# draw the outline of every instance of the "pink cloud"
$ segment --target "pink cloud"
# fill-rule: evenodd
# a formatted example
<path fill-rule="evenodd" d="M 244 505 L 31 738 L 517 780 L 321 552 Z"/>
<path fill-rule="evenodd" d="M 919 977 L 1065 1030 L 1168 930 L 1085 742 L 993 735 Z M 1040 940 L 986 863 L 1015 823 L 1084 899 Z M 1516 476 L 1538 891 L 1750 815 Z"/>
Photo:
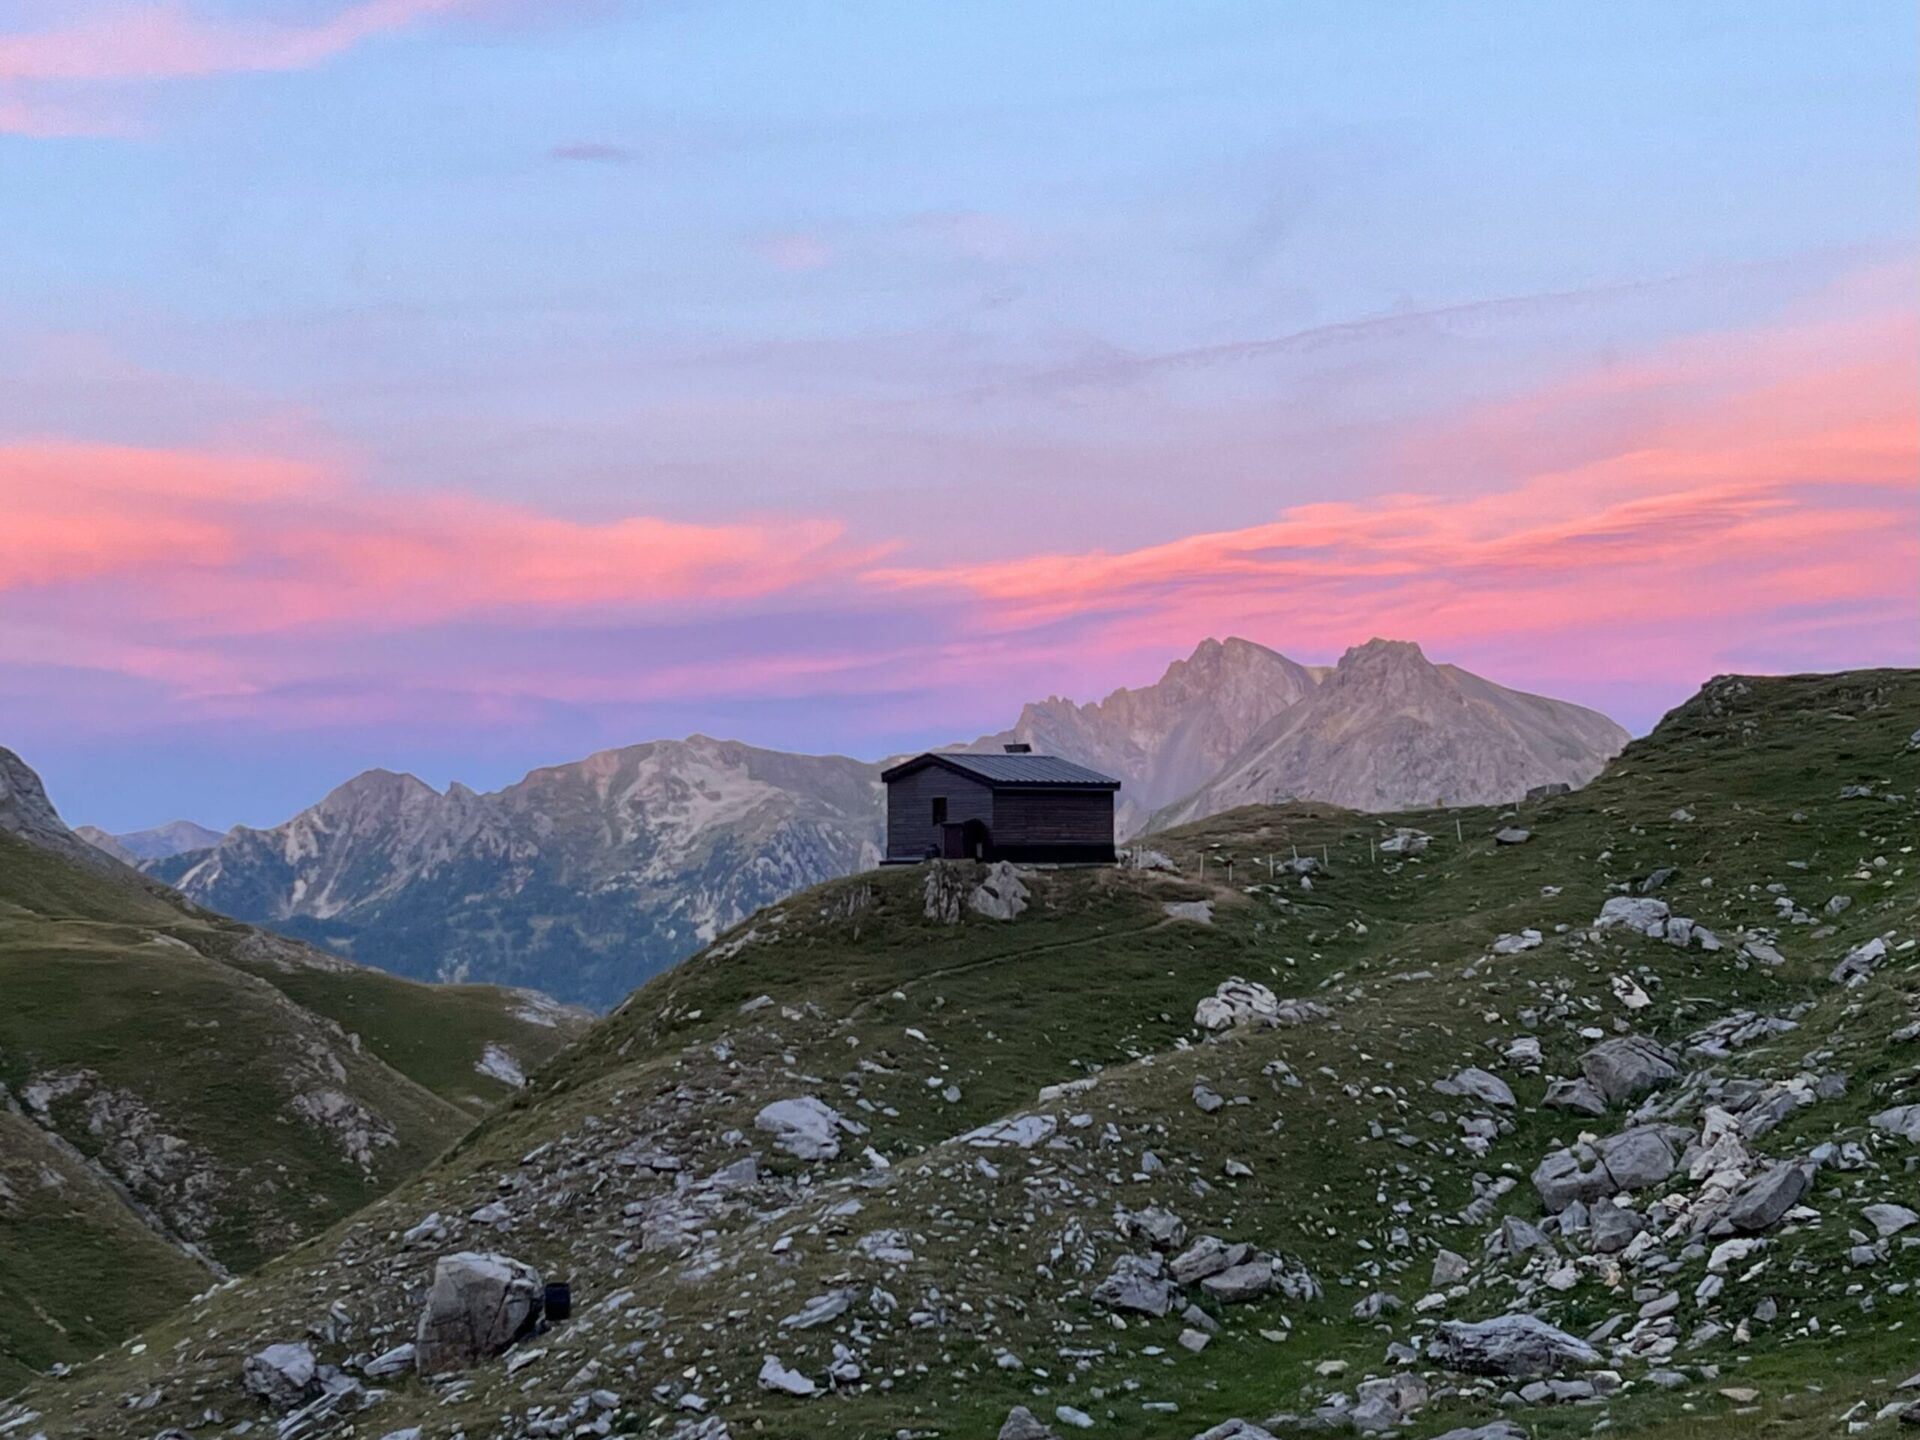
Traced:
<path fill-rule="evenodd" d="M 1915 661 L 1920 640 L 1920 325 L 1897 287 L 1882 283 L 1750 332 L 1689 339 L 1505 402 L 1380 437 L 1378 472 L 1399 482 L 1384 494 L 1288 506 L 1260 522 L 1121 551 L 1023 546 L 997 559 L 968 558 L 933 510 L 918 517 L 938 560 L 907 564 L 887 543 L 857 544 L 833 517 L 733 517 L 716 524 L 641 514 L 583 517 L 447 489 L 394 491 L 364 485 L 343 462 L 262 451 L 115 447 L 56 438 L 0 446 L 0 664 L 94 668 L 154 681 L 199 713 L 349 725 L 472 696 L 459 721 L 476 727 L 550 703 L 612 708 L 794 697 L 871 717 L 891 706 L 958 716 L 1060 688 L 1086 695 L 1211 635 L 1236 631 L 1317 660 L 1375 633 L 1406 637 L 1515 683 L 1603 700 L 1613 690 L 1677 695 L 1719 669 Z M 601 633 L 649 636 L 607 665 Z"/>
<path fill-rule="evenodd" d="M 0 591 L 77 592 L 109 586 L 138 591 L 143 621 L 163 621 L 183 632 L 263 633 L 317 625 L 418 626 L 478 612 L 524 607 L 554 612 L 604 605 L 721 604 L 797 589 L 871 561 L 877 552 L 849 547 L 837 522 L 780 518 L 705 526 L 641 515 L 588 522 L 453 492 L 386 494 L 369 491 L 321 466 L 275 456 L 148 450 L 50 441 L 0 447 L 0 508 L 10 519 L 0 536 Z"/>
<path fill-rule="evenodd" d="M 1273 521 L 1120 552 L 1057 552 L 982 563 L 880 568 L 868 578 L 884 587 L 964 598 L 985 631 L 1014 632 L 1091 617 L 1105 645 L 1131 651 L 1152 635 L 1175 647 L 1199 634 L 1238 630 L 1325 654 L 1374 632 L 1410 636 L 1454 649 L 1519 641 L 1571 657 L 1592 637 L 1631 632 L 1640 641 L 1616 659 L 1638 676 L 1701 679 L 1733 641 L 1782 623 L 1783 612 L 1855 607 L 1865 614 L 1920 601 L 1920 324 L 1878 283 L 1865 313 L 1797 320 L 1760 332 L 1689 341 L 1630 366 L 1614 367 L 1394 444 L 1391 454 L 1423 483 L 1420 490 L 1287 507 Z M 1555 457 L 1544 467 L 1527 461 L 1541 449 Z"/>
<path fill-rule="evenodd" d="M 120 133 L 128 124 L 111 97 L 100 95 L 98 87 L 312 68 L 370 39 L 473 6 L 477 0 L 360 0 L 306 25 L 201 20 L 184 4 L 120 5 L 57 27 L 0 35 L 0 133 L 42 136 Z"/>
<path fill-rule="evenodd" d="M 802 273 L 821 269 L 832 263 L 836 252 L 825 240 L 813 235 L 795 232 L 762 237 L 754 242 L 753 248 L 765 261 L 776 269 L 791 273 Z"/>

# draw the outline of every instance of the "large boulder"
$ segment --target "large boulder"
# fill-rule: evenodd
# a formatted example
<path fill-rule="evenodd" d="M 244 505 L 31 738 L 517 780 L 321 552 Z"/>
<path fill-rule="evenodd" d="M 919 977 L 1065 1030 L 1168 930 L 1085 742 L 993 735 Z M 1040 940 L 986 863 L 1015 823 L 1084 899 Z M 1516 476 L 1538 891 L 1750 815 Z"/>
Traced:
<path fill-rule="evenodd" d="M 1629 1035 L 1605 1041 L 1592 1047 L 1582 1057 L 1582 1071 L 1589 1084 L 1611 1104 L 1621 1103 L 1672 1083 L 1680 1077 L 1679 1058 L 1675 1052 L 1645 1037 Z"/>
<path fill-rule="evenodd" d="M 777 1356 L 766 1355 L 758 1377 L 760 1385 L 765 1390 L 798 1398 L 808 1398 L 818 1393 L 818 1387 L 812 1379 L 801 1372 L 788 1368 Z"/>
<path fill-rule="evenodd" d="M 1798 1163 L 1784 1162 L 1773 1166 L 1741 1187 L 1730 1199 L 1726 1218 L 1735 1229 L 1750 1234 L 1763 1232 L 1778 1224 L 1811 1188 L 1811 1177 L 1807 1168 Z"/>
<path fill-rule="evenodd" d="M 1164 1258 L 1156 1252 L 1148 1255 L 1125 1254 L 1119 1257 L 1109 1275 L 1094 1290 L 1093 1299 L 1111 1309 L 1129 1311 L 1160 1317 L 1168 1313 L 1173 1300 L 1173 1286 L 1166 1276 Z"/>
<path fill-rule="evenodd" d="M 1196 1284 L 1208 1277 L 1245 1262 L 1252 1255 L 1252 1247 L 1243 1243 L 1229 1243 L 1210 1235 L 1203 1235 L 1184 1251 L 1171 1260 L 1170 1269 L 1174 1281 L 1183 1286 Z"/>
<path fill-rule="evenodd" d="M 967 883 L 956 867 L 939 859 L 926 863 L 923 891 L 923 912 L 926 918 L 942 924 L 952 925 L 960 923 L 968 889 Z"/>
<path fill-rule="evenodd" d="M 271 1345 L 247 1357 L 243 1367 L 243 1383 L 246 1390 L 277 1411 L 291 1410 L 317 1396 L 321 1388 L 315 1357 L 311 1349 L 305 1343 L 280 1343 Z"/>
<path fill-rule="evenodd" d="M 1445 1321 L 1436 1328 L 1427 1345 L 1427 1355 L 1436 1365 L 1459 1372 L 1504 1377 L 1536 1377 L 1598 1365 L 1602 1357 L 1591 1345 L 1528 1314 L 1514 1314 L 1477 1322 Z"/>
<path fill-rule="evenodd" d="M 1605 1116 L 1608 1107 L 1605 1097 L 1583 1077 L 1569 1080 L 1557 1080 L 1551 1083 L 1542 1103 L 1544 1108 L 1566 1110 L 1594 1117 Z"/>
<path fill-rule="evenodd" d="M 968 903 L 975 912 L 992 919 L 1010 921 L 1027 908 L 1029 892 L 1012 863 L 1000 860 L 991 866 L 986 876 L 971 892 Z"/>
<path fill-rule="evenodd" d="M 1222 1303 L 1230 1304 L 1247 1302 L 1264 1296 L 1275 1287 L 1272 1263 L 1263 1257 L 1227 1268 L 1200 1281 L 1200 1288 L 1209 1296 Z"/>
<path fill-rule="evenodd" d="M 1356 1404 L 1348 1413 L 1353 1428 L 1361 1434 L 1374 1434 L 1397 1427 L 1405 1418 L 1426 1405 L 1429 1399 L 1428 1383 L 1418 1375 L 1403 1373 L 1389 1377 L 1364 1380 L 1357 1387 Z"/>
<path fill-rule="evenodd" d="M 1637 1211 L 1612 1204 L 1603 1204 L 1594 1208 L 1590 1221 L 1590 1246 L 1596 1254 L 1612 1254 L 1624 1249 L 1639 1233 L 1647 1228 L 1647 1222 Z"/>
<path fill-rule="evenodd" d="M 1195 1025 L 1210 1031 L 1218 1031 L 1239 1025 L 1296 1026 L 1327 1018 L 1331 1013 L 1325 1006 L 1313 1001 L 1278 998 L 1269 987 L 1236 976 L 1220 983 L 1214 995 L 1200 1001 L 1195 1011 Z"/>
<path fill-rule="evenodd" d="M 415 1336 L 415 1363 L 420 1374 L 429 1376 L 465 1368 L 497 1355 L 533 1330 L 541 1316 L 545 1284 L 538 1269 L 504 1255 L 481 1252 L 461 1252 L 439 1258 Z"/>
<path fill-rule="evenodd" d="M 1670 910 L 1667 902 L 1649 897 L 1616 896 L 1605 901 L 1593 927 L 1597 930 L 1627 928 L 1643 934 L 1663 935 Z"/>
<path fill-rule="evenodd" d="M 1278 1440 L 1271 1431 L 1260 1425 L 1236 1416 L 1195 1435 L 1192 1440 Z"/>
<path fill-rule="evenodd" d="M 1540 1162 L 1531 1177 L 1546 1210 L 1558 1214 L 1576 1201 L 1589 1204 L 1660 1183 L 1673 1173 L 1678 1162 L 1672 1143 L 1663 1128 L 1650 1126 L 1629 1130 L 1587 1145 L 1553 1151 Z"/>
<path fill-rule="evenodd" d="M 833 1159 L 841 1153 L 837 1134 L 842 1127 L 842 1118 L 834 1109 L 812 1095 L 774 1101 L 763 1107 L 755 1117 L 755 1128 L 772 1135 L 774 1147 L 805 1160 Z"/>
<path fill-rule="evenodd" d="M 1888 1131 L 1920 1145 L 1920 1104 L 1906 1104 L 1881 1111 L 1870 1116 L 1869 1123 L 1875 1128 Z"/>
<path fill-rule="evenodd" d="M 1444 1095 L 1465 1097 L 1490 1107 L 1513 1109 L 1516 1103 L 1515 1097 L 1509 1086 L 1497 1076 L 1479 1067 L 1467 1067 L 1434 1084 L 1435 1091 Z"/>

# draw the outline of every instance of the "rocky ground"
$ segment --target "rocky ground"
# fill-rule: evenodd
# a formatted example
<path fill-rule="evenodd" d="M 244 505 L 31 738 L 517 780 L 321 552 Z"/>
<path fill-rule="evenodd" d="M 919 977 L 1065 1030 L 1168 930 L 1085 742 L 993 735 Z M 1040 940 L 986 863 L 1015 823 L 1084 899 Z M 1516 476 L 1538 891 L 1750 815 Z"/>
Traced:
<path fill-rule="evenodd" d="M 1920 887 L 1914 875 L 1920 675 L 1879 671 L 1838 677 L 1715 682 L 1585 790 L 1513 808 L 1366 816 L 1316 806 L 1242 810 L 1154 838 L 1121 870 L 908 869 L 833 883 L 763 912 L 627 1002 L 433 1168 L 257 1276 L 215 1287 L 167 1324 L 0 1410 L 4 1436 L 680 1436 L 1275 1437 L 1313 1429 L 1460 1437 L 1889 1433 L 1920 1414 L 1913 1286 L 1920 1277 Z"/>

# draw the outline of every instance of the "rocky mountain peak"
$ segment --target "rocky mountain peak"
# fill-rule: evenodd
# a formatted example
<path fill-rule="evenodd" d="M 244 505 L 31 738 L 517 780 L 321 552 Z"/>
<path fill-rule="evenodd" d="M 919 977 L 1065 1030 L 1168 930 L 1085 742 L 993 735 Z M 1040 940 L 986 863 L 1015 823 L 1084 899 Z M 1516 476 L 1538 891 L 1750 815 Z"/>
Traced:
<path fill-rule="evenodd" d="M 1231 635 L 1224 642 L 1210 637 L 1202 641 L 1188 657 L 1171 662 L 1155 689 L 1185 694 L 1222 685 L 1235 676 L 1263 673 L 1275 667 L 1291 664 L 1285 658 L 1269 648 Z"/>
<path fill-rule="evenodd" d="M 39 775 L 11 750 L 0 746 L 0 829 L 23 835 L 44 830 L 66 832 L 67 828 L 50 801 Z"/>
<path fill-rule="evenodd" d="M 1323 709 L 1351 713 L 1358 708 L 1416 710 L 1431 716 L 1444 711 L 1458 711 L 1468 700 L 1446 667 L 1433 664 L 1416 642 L 1375 638 L 1347 650 L 1321 685 Z"/>
<path fill-rule="evenodd" d="M 1334 677 L 1402 673 L 1431 672 L 1435 670 L 1418 643 L 1374 637 L 1362 644 L 1348 648 L 1335 666 Z"/>
<path fill-rule="evenodd" d="M 1627 742 L 1628 734 L 1604 716 L 1574 705 L 1507 689 L 1451 665 L 1434 665 L 1414 642 L 1374 638 L 1347 650 L 1332 671 L 1301 703 L 1277 715 L 1196 792 L 1154 816 L 1156 825 L 1177 824 L 1241 805 L 1298 797 L 1320 799 L 1366 811 L 1434 804 L 1496 803 L 1516 799 L 1534 786 L 1547 783 L 1584 784 Z"/>
<path fill-rule="evenodd" d="M 411 774 L 376 768 L 363 772 L 338 785 L 293 824 L 303 820 L 327 828 L 343 826 L 380 827 L 437 809 L 444 797 L 430 785 Z"/>
<path fill-rule="evenodd" d="M 48 796 L 40 776 L 13 751 L 0 746 L 0 831 L 93 868 L 120 871 L 120 866 L 112 857 L 76 836 L 61 819 Z"/>
<path fill-rule="evenodd" d="M 1271 718 L 1294 705 L 1315 688 L 1316 678 L 1304 667 L 1267 647 L 1236 637 L 1203 640 L 1191 654 L 1168 665 L 1158 682 L 1137 688 L 1119 687 L 1099 700 L 1082 704 L 1056 696 L 1026 706 L 1011 730 L 980 738 L 967 748 L 992 750 L 1013 739 L 1076 761 L 1123 780 L 1117 804 L 1117 822 L 1123 837 L 1138 830 L 1152 809 L 1194 791 Z"/>
<path fill-rule="evenodd" d="M 335 787 L 321 802 L 322 808 L 332 809 L 353 808 L 369 805 L 389 805 L 438 797 L 440 792 L 410 773 L 374 768 L 361 773 Z"/>

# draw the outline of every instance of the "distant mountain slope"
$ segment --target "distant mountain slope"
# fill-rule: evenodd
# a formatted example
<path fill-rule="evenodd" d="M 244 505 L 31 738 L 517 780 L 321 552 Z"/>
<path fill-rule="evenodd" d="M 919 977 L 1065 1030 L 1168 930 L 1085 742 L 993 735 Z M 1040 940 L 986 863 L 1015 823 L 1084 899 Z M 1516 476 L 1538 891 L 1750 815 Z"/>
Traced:
<path fill-rule="evenodd" d="M 1231 637 L 1224 641 L 1204 640 L 1187 659 L 1174 661 L 1157 683 L 1136 689 L 1118 688 L 1102 700 L 1082 705 L 1056 696 L 1026 706 L 1012 728 L 963 747 L 972 750 L 998 750 L 1005 742 L 1018 741 L 1110 774 L 1124 783 L 1116 805 L 1116 824 L 1122 839 L 1141 828 L 1152 811 L 1189 794 L 1209 781 L 1266 723 L 1313 692 L 1317 680 L 1308 668 L 1254 642 Z"/>
<path fill-rule="evenodd" d="M 200 902 L 401 975 L 442 981 L 481 980 L 529 986 L 603 1008 L 759 907 L 804 887 L 877 864 L 884 827 L 878 766 L 849 758 L 794 755 L 699 736 L 627 747 L 541 770 L 492 795 L 454 784 L 443 795 L 414 777 L 376 770 L 357 776 L 287 823 L 261 831 L 238 827 L 211 847 L 147 863 L 146 868 Z M 1350 656 L 1343 669 L 1309 669 L 1265 647 L 1233 637 L 1204 642 L 1155 682 L 1084 705 L 1056 697 L 1026 706 L 1012 728 L 956 748 L 993 749 L 1015 739 L 1122 779 L 1116 822 L 1125 837 L 1159 811 L 1185 818 L 1282 792 L 1361 806 L 1509 798 L 1544 780 L 1586 780 L 1626 736 L 1592 711 L 1503 689 L 1452 667 L 1429 667 L 1415 647 L 1386 647 L 1382 677 Z M 1297 733 L 1306 736 L 1279 765 L 1261 759 L 1265 742 Z"/>
<path fill-rule="evenodd" d="M 60 818 L 47 795 L 39 775 L 12 750 L 0 746 L 0 835 L 10 835 L 98 872 L 111 873 L 121 868 L 121 862 L 77 837 Z"/>
<path fill-rule="evenodd" d="M 445 991 L 374 972 L 202 910 L 67 833 L 34 774 L 12 752 L 0 752 L 8 789 L 0 853 L 0 1379 L 87 1356 L 229 1271 L 245 1270 L 308 1237 L 425 1164 L 489 1108 L 518 1091 L 508 1068 L 534 1069 L 580 1031 L 585 1017 L 540 997 L 478 986 Z"/>
<path fill-rule="evenodd" d="M 376 770 L 356 777 L 287 823 L 269 830 L 235 829 L 212 848 L 156 862 L 150 870 L 199 902 L 322 944 L 393 973 L 441 981 L 483 980 L 533 986 L 568 1000 L 604 1006 L 761 906 L 809 885 L 878 863 L 881 832 L 878 767 L 842 757 L 796 756 L 698 736 L 601 752 L 576 763 L 540 769 L 498 793 L 480 794 L 456 783 L 443 794 L 411 776 Z"/>
<path fill-rule="evenodd" d="M 1415 644 L 1376 639 L 1348 651 L 1326 679 L 1300 702 L 1270 719 L 1206 785 L 1154 815 L 1155 827 L 1182 824 L 1243 805 L 1300 798 L 1375 811 L 1426 805 L 1488 804 L 1519 799 L 1529 788 L 1550 783 L 1585 784 L 1630 740 L 1626 731 L 1604 716 L 1576 705 L 1506 689 L 1451 665 L 1433 666 Z"/>
<path fill-rule="evenodd" d="M 76 826 L 73 834 L 126 863 L 137 865 L 214 845 L 222 838 L 220 833 L 189 821 L 179 820 L 141 831 L 113 834 L 91 825 Z"/>

